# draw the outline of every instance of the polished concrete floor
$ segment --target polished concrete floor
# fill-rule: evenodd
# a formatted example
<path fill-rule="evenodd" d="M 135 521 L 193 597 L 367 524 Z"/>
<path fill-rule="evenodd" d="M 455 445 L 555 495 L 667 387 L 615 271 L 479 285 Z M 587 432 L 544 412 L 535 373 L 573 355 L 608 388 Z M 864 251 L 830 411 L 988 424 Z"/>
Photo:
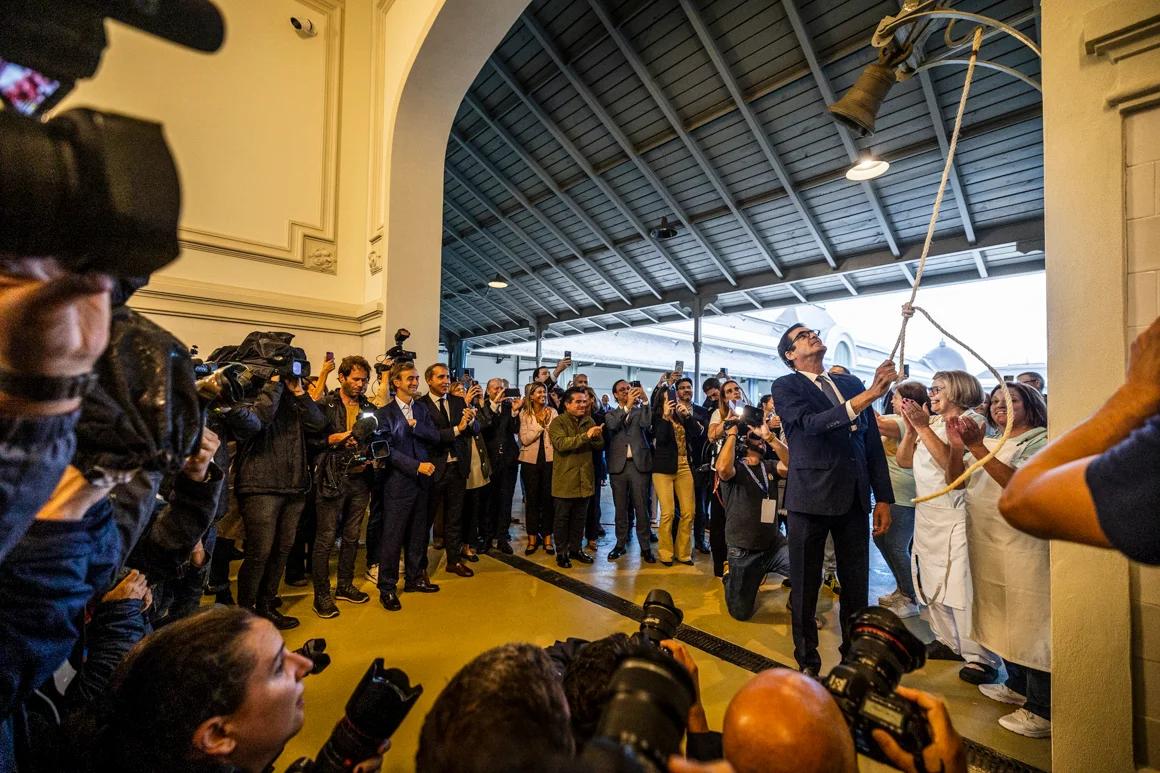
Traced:
<path fill-rule="evenodd" d="M 638 626 L 630 619 L 486 556 L 473 566 L 477 576 L 466 579 L 447 574 L 440 565 L 431 576 L 443 588 L 439 594 L 402 594 L 403 611 L 390 614 L 380 607 L 370 582 L 362 581 L 361 588 L 373 594 L 371 603 L 356 606 L 339 601 L 341 616 L 325 621 L 312 614 L 310 590 L 284 587 L 285 611 L 302 619 L 302 626 L 286 633 L 291 648 L 314 636 L 326 637 L 334 662 L 324 674 L 307 678 L 307 716 L 305 728 L 289 745 L 277 768 L 302 755 L 312 756 L 325 739 L 370 660 L 383 656 L 388 666 L 400 667 L 425 688 L 425 693 L 395 737 L 383 769 L 394 771 L 412 770 L 422 719 L 441 689 L 457 669 L 486 648 L 514 640 L 544 645 L 571 636 L 595 639 L 615 631 L 633 632 Z M 696 566 L 642 565 L 636 549 L 613 564 L 604 559 L 613 544 L 610 506 L 606 503 L 604 517 L 609 536 L 600 540 L 599 561 L 560 572 L 639 604 L 652 588 L 666 588 L 685 612 L 686 623 L 784 664 L 793 664 L 789 616 L 785 606 L 789 594 L 774 577 L 762 588 L 758 613 L 748 622 L 734 621 L 725 610 L 720 581 L 713 577 L 708 556 L 697 556 Z M 975 687 L 958 680 L 956 663 L 934 662 L 904 678 L 904 684 L 940 694 L 947 699 L 955 725 L 965 737 L 1043 770 L 1050 770 L 1050 741 L 1027 739 L 1002 729 L 995 721 L 1012 707 L 986 700 Z M 751 676 L 750 672 L 696 649 L 702 693 L 711 724 L 719 726 L 730 696 Z M 820 634 L 824 672 L 839 661 L 836 599 L 825 589 L 818 607 L 824 626 Z M 893 582 L 881 558 L 872 547 L 871 600 L 894 589 Z M 926 624 L 916 617 L 907 623 L 921 639 L 931 638 Z M 554 559 L 540 550 L 530 560 L 555 569 Z M 863 759 L 862 771 L 887 769 Z M 522 555 L 523 539 L 516 540 L 517 554 Z M 513 525 L 513 535 L 521 534 L 521 526 Z"/>

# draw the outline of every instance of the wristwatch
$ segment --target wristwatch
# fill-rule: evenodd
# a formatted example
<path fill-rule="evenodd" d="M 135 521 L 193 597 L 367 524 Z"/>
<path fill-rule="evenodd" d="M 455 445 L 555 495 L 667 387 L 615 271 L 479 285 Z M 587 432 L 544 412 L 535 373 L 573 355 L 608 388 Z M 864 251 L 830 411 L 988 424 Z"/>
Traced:
<path fill-rule="evenodd" d="M 97 374 L 89 373 L 71 376 L 52 376 L 17 373 L 0 367 L 0 393 L 34 402 L 50 402 L 83 397 L 98 381 Z"/>

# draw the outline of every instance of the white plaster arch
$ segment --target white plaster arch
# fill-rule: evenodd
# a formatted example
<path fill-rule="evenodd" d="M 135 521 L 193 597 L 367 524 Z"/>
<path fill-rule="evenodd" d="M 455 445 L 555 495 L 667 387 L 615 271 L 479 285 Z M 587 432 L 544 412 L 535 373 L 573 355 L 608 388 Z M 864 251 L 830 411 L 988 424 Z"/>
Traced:
<path fill-rule="evenodd" d="M 439 304 L 443 201 L 444 158 L 451 125 L 463 97 L 489 57 L 528 4 L 526 0 L 389 0 L 382 7 L 384 28 L 383 127 L 384 159 L 381 186 L 383 280 L 384 338 L 388 341 L 397 327 L 407 327 L 412 333 L 410 347 L 418 353 L 420 362 L 432 363 L 437 357 L 439 334 Z"/>

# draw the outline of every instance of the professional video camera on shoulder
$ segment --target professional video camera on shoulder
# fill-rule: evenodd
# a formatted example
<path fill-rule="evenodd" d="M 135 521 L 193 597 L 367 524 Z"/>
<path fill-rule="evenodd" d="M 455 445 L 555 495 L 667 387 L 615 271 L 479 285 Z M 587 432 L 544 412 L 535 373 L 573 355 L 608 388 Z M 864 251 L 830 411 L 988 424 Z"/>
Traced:
<path fill-rule="evenodd" d="M 417 353 L 403 348 L 403 344 L 411 335 L 410 331 L 404 328 L 399 328 L 396 332 L 394 337 L 395 345 L 387 350 L 374 365 L 376 374 L 381 375 L 390 369 L 395 362 L 412 361 L 417 360 Z"/>
<path fill-rule="evenodd" d="M 242 402 L 253 398 L 261 387 L 276 374 L 282 379 L 295 378 L 304 379 L 310 377 L 310 363 L 303 349 L 290 345 L 295 335 L 287 332 L 269 332 L 253 331 L 238 346 L 223 346 L 213 351 L 205 362 L 194 362 L 199 394 L 206 400 L 216 400 L 224 404 Z"/>
<path fill-rule="evenodd" d="M 76 81 L 95 74 L 107 43 L 103 19 L 107 17 L 205 53 L 219 49 L 225 30 L 220 12 L 209 0 L 158 0 L 146 3 L 129 0 L 4 0 L 0 5 L 0 169 L 0 252 L 16 255 L 53 255 L 73 272 L 96 271 L 124 277 L 146 276 L 177 258 L 181 193 L 177 170 L 159 124 L 84 108 L 71 109 L 44 123 L 39 119 L 73 89 Z"/>

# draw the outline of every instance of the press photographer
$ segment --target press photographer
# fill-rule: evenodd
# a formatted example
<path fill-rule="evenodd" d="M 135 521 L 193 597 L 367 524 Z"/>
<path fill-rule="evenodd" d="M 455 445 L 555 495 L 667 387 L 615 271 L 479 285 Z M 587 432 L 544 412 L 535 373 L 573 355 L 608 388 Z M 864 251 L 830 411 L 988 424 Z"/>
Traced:
<path fill-rule="evenodd" d="M 314 612 L 325 619 L 339 615 L 335 598 L 362 605 L 370 596 L 354 586 L 355 563 L 361 527 L 370 499 L 374 463 L 367 458 L 372 455 L 370 436 L 360 439 L 353 430 L 363 416 L 378 425 L 373 417 L 374 407 L 364 395 L 369 382 L 371 367 L 364 357 L 353 355 L 344 358 L 338 366 L 339 388 L 317 401 L 326 418 L 326 446 L 316 461 L 317 515 L 311 566 L 314 589 Z M 337 587 L 332 596 L 329 575 L 329 562 L 340 523 L 342 529 L 338 563 Z"/>
<path fill-rule="evenodd" d="M 282 631 L 299 625 L 297 618 L 281 614 L 271 603 L 276 596 L 311 483 L 307 446 L 311 435 L 321 434 L 328 425 L 323 410 L 307 395 L 300 378 L 309 374 L 309 362 L 304 365 L 284 351 L 280 356 L 285 361 L 282 370 L 271 375 L 252 404 L 238 409 L 255 417 L 263 429 L 239 448 L 236 463 L 236 489 L 246 534 L 245 555 L 238 577 L 238 604 L 272 620 Z"/>

